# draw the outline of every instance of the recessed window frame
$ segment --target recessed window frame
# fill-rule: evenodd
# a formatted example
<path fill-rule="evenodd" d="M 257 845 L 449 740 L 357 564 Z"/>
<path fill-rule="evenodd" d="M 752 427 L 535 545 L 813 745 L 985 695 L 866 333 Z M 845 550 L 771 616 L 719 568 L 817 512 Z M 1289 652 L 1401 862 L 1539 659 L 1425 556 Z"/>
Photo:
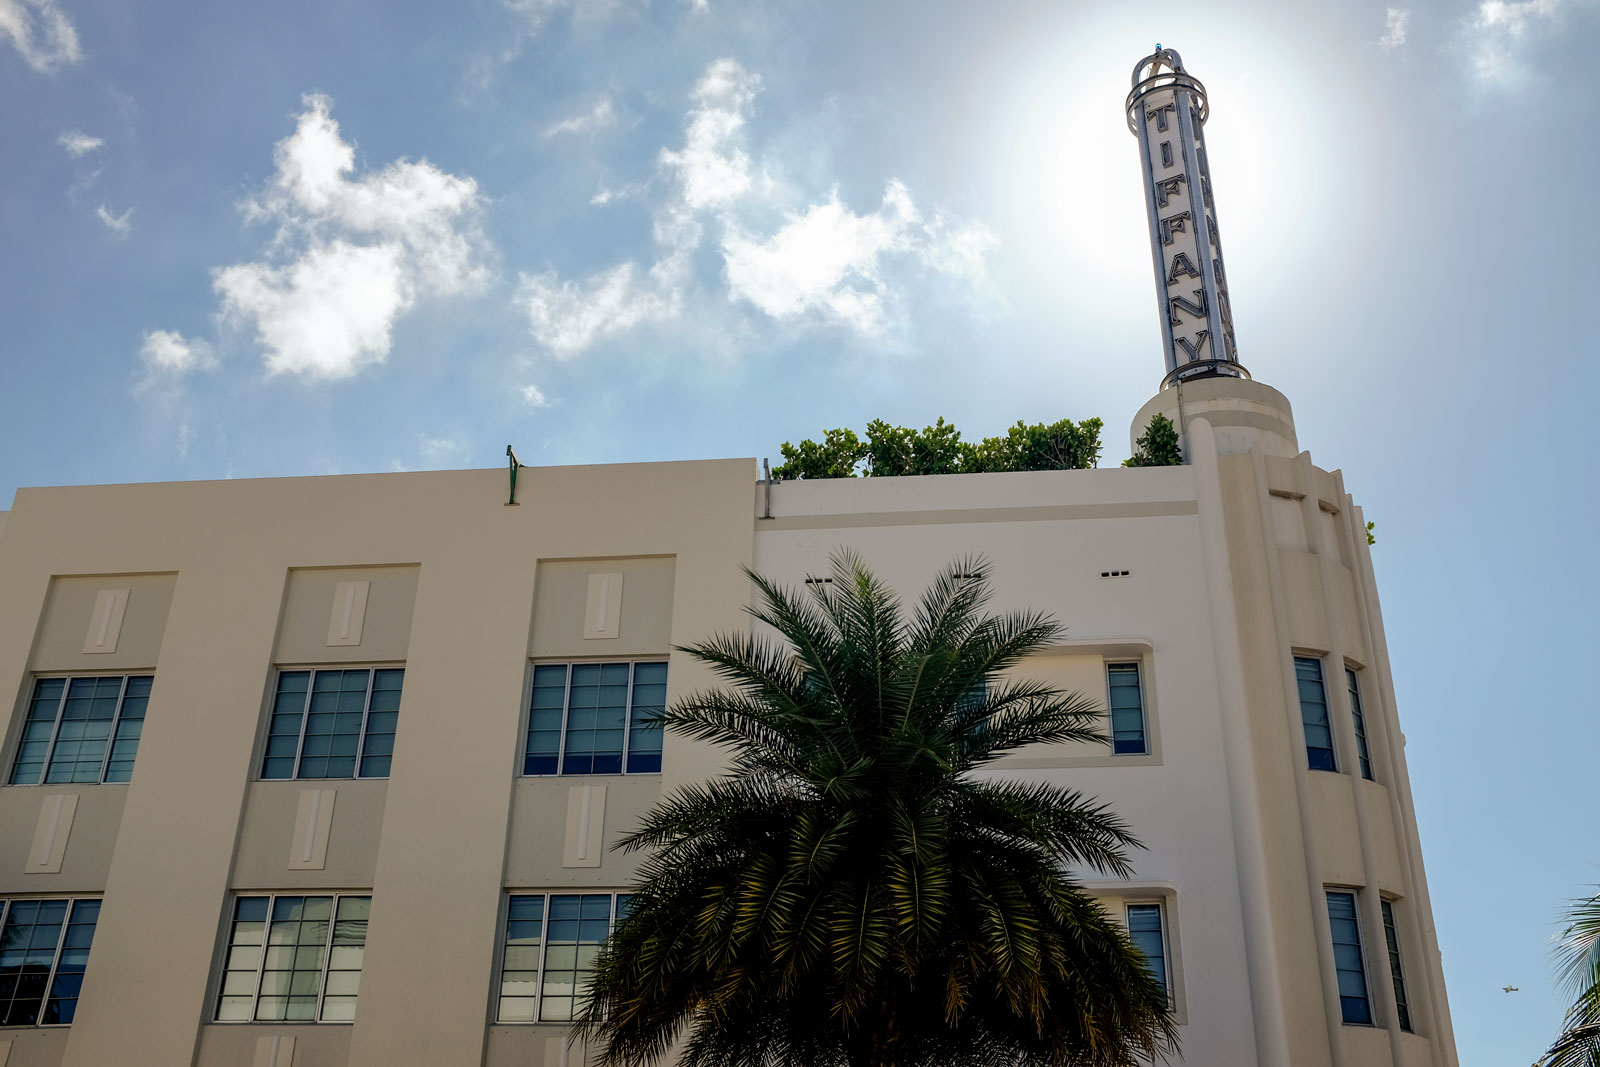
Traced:
<path fill-rule="evenodd" d="M 1359 670 L 1346 663 L 1344 667 L 1347 685 L 1347 692 L 1357 746 L 1358 766 L 1361 778 L 1371 781 L 1375 781 L 1366 724 L 1365 714 L 1360 691 Z"/>
<path fill-rule="evenodd" d="M 583 994 L 574 987 L 572 1019 L 544 1019 L 545 995 L 544 987 L 550 947 L 549 926 L 551 919 L 551 902 L 558 897 L 610 897 L 607 940 L 615 930 L 633 893 L 628 891 L 599 888 L 570 887 L 559 890 L 533 888 L 507 891 L 503 898 L 492 992 L 494 1025 L 521 1026 L 570 1024 L 576 1017 Z M 527 1000 L 526 996 L 505 993 L 506 962 L 512 906 L 514 898 L 541 898 L 540 938 L 537 947 L 537 968 L 533 971 L 532 1019 L 506 1019 L 504 1009 L 506 999 Z M 574 946 L 593 945 L 593 941 L 577 941 Z M 527 968 L 512 968 L 517 972 L 525 973 Z"/>
<path fill-rule="evenodd" d="M 1399 944 L 1398 923 L 1394 913 L 1393 900 L 1380 897 L 1380 906 L 1385 934 L 1385 944 L 1395 997 L 1398 1025 L 1402 1031 L 1414 1033 L 1408 994 L 1403 971 L 1403 955 Z"/>
<path fill-rule="evenodd" d="M 1334 733 L 1324 659 L 1321 655 L 1296 653 L 1293 658 L 1297 693 L 1297 702 L 1304 735 L 1305 727 L 1319 725 L 1328 731 L 1328 746 L 1314 746 L 1308 736 L 1304 738 L 1308 770 L 1339 773 L 1339 765 L 1337 743 Z M 1316 681 L 1319 687 L 1323 721 L 1319 724 L 1308 722 L 1306 718 L 1307 702 L 1302 687 L 1312 679 L 1301 677 L 1301 664 L 1311 664 L 1317 669 Z M 1327 766 L 1319 766 L 1320 758 L 1317 754 L 1326 752 Z"/>
<path fill-rule="evenodd" d="M 637 667 L 653 665 L 668 669 L 669 660 L 662 656 L 642 656 L 629 658 L 532 660 L 530 665 L 523 709 L 522 749 L 519 776 L 545 778 L 661 774 L 661 768 L 650 770 L 629 770 L 630 758 L 633 754 L 634 711 L 635 687 L 640 684 L 637 678 Z M 628 665 L 627 701 L 623 709 L 623 739 L 619 771 L 570 771 L 566 769 L 575 669 L 584 666 L 613 666 L 621 664 Z M 535 755 L 531 751 L 535 681 L 539 668 L 566 668 L 555 771 L 528 771 L 528 762 Z M 664 688 L 662 707 L 666 703 Z M 661 685 L 666 686 L 666 674 Z"/>
<path fill-rule="evenodd" d="M 391 774 L 363 775 L 360 770 L 366 757 L 376 674 L 380 671 L 399 671 L 401 675 L 400 698 L 395 709 L 396 727 L 391 736 L 397 736 L 400 707 L 404 700 L 404 678 L 406 667 L 404 662 L 360 664 L 281 665 L 274 668 L 268 692 L 260 758 L 256 762 L 257 779 L 263 781 L 325 781 L 386 780 Z M 351 774 L 344 776 L 301 776 L 301 767 L 307 755 L 304 750 L 311 716 L 310 703 L 315 693 L 316 676 L 322 672 L 366 671 L 367 679 L 363 700 L 361 725 Z M 293 757 L 271 756 L 269 749 L 273 736 L 272 725 L 283 675 L 303 672 L 308 675 Z M 267 776 L 267 761 L 274 758 L 292 758 L 292 772 L 287 776 Z M 392 747 L 388 757 L 392 763 Z"/>
<path fill-rule="evenodd" d="M 1107 717 L 1109 729 L 1109 747 L 1113 756 L 1146 756 L 1151 754 L 1149 715 L 1143 664 L 1141 659 L 1126 660 L 1109 658 L 1104 661 L 1107 695 Z M 1131 673 L 1134 678 L 1134 689 L 1138 697 L 1139 733 L 1139 748 L 1119 751 L 1115 720 L 1115 710 L 1112 706 L 1112 695 L 1115 688 L 1111 680 L 1114 673 L 1127 675 Z"/>
<path fill-rule="evenodd" d="M 1158 898 L 1129 898 L 1124 902 L 1124 924 L 1131 938 L 1133 934 L 1133 909 L 1153 909 L 1157 917 L 1161 945 L 1160 976 L 1164 984 L 1169 1007 L 1174 1006 L 1176 999 L 1173 972 L 1170 927 L 1165 900 Z"/>
<path fill-rule="evenodd" d="M 1361 917 L 1361 891 L 1355 888 L 1332 886 L 1324 887 L 1330 927 L 1330 938 L 1334 953 L 1335 981 L 1341 972 L 1354 973 L 1350 967 L 1340 967 L 1337 958 L 1339 946 L 1353 944 L 1359 957 L 1362 994 L 1360 998 L 1345 996 L 1342 989 L 1336 987 L 1335 991 L 1340 1001 L 1341 1021 L 1344 1025 L 1376 1026 L 1373 1007 L 1372 984 Z M 1337 921 L 1353 923 L 1356 937 L 1353 942 L 1341 942 L 1332 924 Z M 1366 1019 L 1350 1019 L 1346 1000 L 1361 1000 L 1366 1014 Z M 1335 897 L 1350 901 L 1350 916 L 1334 915 Z"/>
<path fill-rule="evenodd" d="M 137 719 L 124 719 L 130 683 L 136 680 L 149 680 L 153 692 L 154 673 L 149 671 L 125 672 L 45 672 L 32 675 L 35 683 L 18 716 L 19 724 L 6 779 L 6 785 L 37 786 L 94 785 L 99 784 L 123 785 L 131 781 L 132 765 L 136 760 L 143 724 L 148 715 L 149 690 L 144 694 L 145 710 Z M 83 680 L 114 679 L 120 679 L 116 706 L 109 726 L 99 771 L 94 781 L 49 781 L 50 769 L 55 760 L 67 703 L 74 683 Z M 37 782 L 16 782 L 24 746 L 28 741 L 26 734 L 42 684 L 56 680 L 64 681 L 58 700 Z M 140 737 L 132 739 L 134 743 L 128 778 L 108 782 L 107 777 L 121 729 L 125 723 L 139 722 Z"/>
<path fill-rule="evenodd" d="M 355 1022 L 355 1011 L 350 1019 L 323 1019 L 323 1014 L 332 959 L 340 902 L 347 899 L 365 899 L 369 906 L 362 939 L 362 966 L 356 973 L 365 973 L 365 954 L 370 926 L 372 890 L 297 889 L 280 891 L 236 892 L 230 896 L 230 907 L 224 920 L 215 993 L 211 1000 L 211 1014 L 208 1023 L 220 1025 L 351 1025 Z M 319 972 L 316 1007 L 313 1019 L 257 1019 L 276 902 L 285 897 L 311 898 L 331 897 L 328 925 Z M 264 898 L 267 902 L 261 935 L 260 954 L 255 968 L 248 1017 L 240 1019 L 223 1019 L 221 1013 L 233 949 L 253 947 L 235 944 L 238 907 L 241 901 Z M 354 997 L 359 1009 L 359 987 Z M 249 973 L 247 969 L 239 969 L 238 973 Z M 304 947 L 296 944 L 296 951 Z"/>
<path fill-rule="evenodd" d="M 4 1021 L 15 1001 L 14 996 L 0 1004 L 0 1032 L 27 1029 L 54 1029 L 71 1026 L 73 1019 L 62 1022 L 42 1022 L 49 1008 L 57 978 L 61 976 L 62 953 L 68 950 L 66 942 L 73 926 L 90 925 L 89 944 L 82 946 L 85 958 L 82 970 L 77 972 L 80 979 L 79 992 L 70 998 L 58 998 L 72 1001 L 74 1019 L 77 1001 L 81 998 L 81 976 L 86 973 L 88 960 L 103 898 L 96 896 L 68 896 L 52 895 L 40 896 L 19 895 L 0 898 L 0 932 L 4 931 L 12 919 L 14 906 L 23 903 L 36 903 L 41 904 L 61 902 L 67 906 L 56 942 L 42 997 L 39 1002 L 39 1018 L 31 1023 L 10 1023 Z M 74 923 L 78 907 L 84 904 L 93 904 L 96 910 L 92 923 Z"/>

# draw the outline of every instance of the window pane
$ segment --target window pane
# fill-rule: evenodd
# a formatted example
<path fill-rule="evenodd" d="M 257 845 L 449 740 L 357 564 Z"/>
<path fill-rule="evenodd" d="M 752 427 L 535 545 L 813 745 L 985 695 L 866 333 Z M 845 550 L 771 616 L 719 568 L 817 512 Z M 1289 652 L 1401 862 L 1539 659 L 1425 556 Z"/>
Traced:
<path fill-rule="evenodd" d="M 632 773 L 660 773 L 663 738 L 662 727 L 653 720 L 664 712 L 666 697 L 666 663 L 641 663 L 635 665 L 629 721 L 627 772 Z"/>
<path fill-rule="evenodd" d="M 297 754 L 303 717 L 305 713 L 311 671 L 288 671 L 280 672 L 270 720 L 266 757 L 263 762 L 261 777 L 265 779 L 286 779 L 292 777 L 294 770 L 294 758 Z"/>
<path fill-rule="evenodd" d="M 582 1004 L 587 985 L 593 972 L 594 959 L 609 933 L 613 902 L 612 894 L 552 895 L 549 899 L 549 913 L 539 1016 L 542 1021 L 564 1021 L 572 1019 Z"/>
<path fill-rule="evenodd" d="M 1365 978 L 1355 895 L 1351 893 L 1328 891 L 1326 895 L 1343 1021 L 1347 1023 L 1370 1024 L 1372 1020 Z"/>
<path fill-rule="evenodd" d="M 12 784 L 37 784 L 42 773 L 50 738 L 54 730 L 67 680 L 58 678 L 36 680 L 23 731 L 23 743 L 19 748 L 10 779 Z"/>
<path fill-rule="evenodd" d="M 1347 679 L 1347 685 L 1357 746 L 1359 764 L 1362 777 L 1368 780 L 1373 780 L 1373 774 L 1364 716 L 1356 671 L 1347 667 L 1345 671 Z"/>
<path fill-rule="evenodd" d="M 1410 1032 L 1412 1025 L 1403 973 L 1395 919 L 1391 902 L 1385 900 L 1380 903 L 1385 930 L 1385 938 L 1396 1002 L 1397 1016 L 1401 1029 Z"/>
<path fill-rule="evenodd" d="M 1130 937 L 1143 954 L 1151 974 L 1170 992 L 1167 974 L 1161 905 L 1128 905 L 1127 910 L 1128 929 Z"/>
<path fill-rule="evenodd" d="M 340 897 L 332 934 L 333 951 L 329 961 L 324 993 L 322 1017 L 324 1021 L 348 1021 L 354 1019 L 356 1008 L 370 905 L 370 897 Z"/>
<path fill-rule="evenodd" d="M 1111 725 L 1113 754 L 1142 754 L 1148 751 L 1145 733 L 1145 724 L 1138 663 L 1114 663 L 1107 665 L 1108 697 Z"/>
<path fill-rule="evenodd" d="M 12 901 L 0 932 L 0 1026 L 71 1023 L 99 909 L 99 902 L 59 900 Z M 53 982 L 49 976 L 53 967 L 59 972 Z"/>
<path fill-rule="evenodd" d="M 568 668 L 564 665 L 537 665 L 534 670 L 523 774 L 557 774 L 566 697 Z"/>
<path fill-rule="evenodd" d="M 543 924 L 545 899 L 543 895 L 512 895 L 508 902 L 498 1009 L 498 1020 L 504 1022 L 530 1022 L 535 1020 L 538 988 L 538 972 Z"/>
<path fill-rule="evenodd" d="M 391 760 L 404 672 L 400 669 L 373 670 L 372 686 L 359 767 L 359 777 L 387 777 L 390 772 Z"/>
<path fill-rule="evenodd" d="M 1321 660 L 1297 656 L 1294 661 L 1307 749 L 1308 767 L 1315 770 L 1336 771 L 1332 735 L 1328 715 Z"/>

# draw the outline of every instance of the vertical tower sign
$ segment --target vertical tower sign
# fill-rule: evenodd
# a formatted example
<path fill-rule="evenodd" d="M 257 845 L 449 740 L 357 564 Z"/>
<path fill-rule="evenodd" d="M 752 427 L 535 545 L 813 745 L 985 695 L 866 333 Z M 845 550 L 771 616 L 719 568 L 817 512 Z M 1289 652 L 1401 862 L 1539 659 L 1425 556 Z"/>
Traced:
<path fill-rule="evenodd" d="M 1202 131 L 1209 112 L 1204 86 L 1185 71 L 1177 51 L 1159 48 L 1135 66 L 1126 107 L 1128 127 L 1140 143 L 1157 292 L 1165 347 L 1166 376 L 1163 387 L 1188 379 L 1213 376 L 1250 377 L 1238 360 L 1226 279 Z"/>

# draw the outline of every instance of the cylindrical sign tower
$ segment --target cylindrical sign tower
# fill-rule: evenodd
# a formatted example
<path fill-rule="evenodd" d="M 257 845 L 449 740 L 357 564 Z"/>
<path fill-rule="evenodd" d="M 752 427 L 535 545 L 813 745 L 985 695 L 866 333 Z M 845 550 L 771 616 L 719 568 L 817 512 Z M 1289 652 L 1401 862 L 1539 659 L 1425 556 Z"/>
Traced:
<path fill-rule="evenodd" d="M 1128 128 L 1138 138 L 1142 157 L 1154 269 L 1165 348 L 1166 375 L 1163 387 L 1194 378 L 1222 376 L 1250 377 L 1238 359 L 1202 129 L 1209 112 L 1204 86 L 1185 71 L 1177 51 L 1163 48 L 1136 64 L 1126 105 Z"/>

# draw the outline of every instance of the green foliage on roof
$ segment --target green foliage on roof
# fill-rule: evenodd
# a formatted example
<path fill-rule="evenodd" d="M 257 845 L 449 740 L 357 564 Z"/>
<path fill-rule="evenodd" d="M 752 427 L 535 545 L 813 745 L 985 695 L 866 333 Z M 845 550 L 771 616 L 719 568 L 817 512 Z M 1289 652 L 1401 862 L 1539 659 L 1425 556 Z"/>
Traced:
<path fill-rule="evenodd" d="M 777 479 L 895 476 L 1094 468 L 1098 464 L 1102 447 L 1100 439 L 1102 421 L 1095 417 L 1075 423 L 1067 418 L 1051 424 L 1016 423 L 1004 436 L 986 438 L 977 443 L 962 442 L 960 431 L 940 417 L 935 424 L 921 430 L 892 426 L 880 418 L 868 424 L 865 441 L 848 429 L 826 430 L 822 441 L 802 440 L 798 446 L 785 441 L 781 448 L 785 462 L 772 471 Z"/>
<path fill-rule="evenodd" d="M 1143 434 L 1135 442 L 1135 454 L 1121 464 L 1126 467 L 1140 467 L 1179 465 L 1184 461 L 1177 427 L 1165 416 L 1156 412 Z"/>

